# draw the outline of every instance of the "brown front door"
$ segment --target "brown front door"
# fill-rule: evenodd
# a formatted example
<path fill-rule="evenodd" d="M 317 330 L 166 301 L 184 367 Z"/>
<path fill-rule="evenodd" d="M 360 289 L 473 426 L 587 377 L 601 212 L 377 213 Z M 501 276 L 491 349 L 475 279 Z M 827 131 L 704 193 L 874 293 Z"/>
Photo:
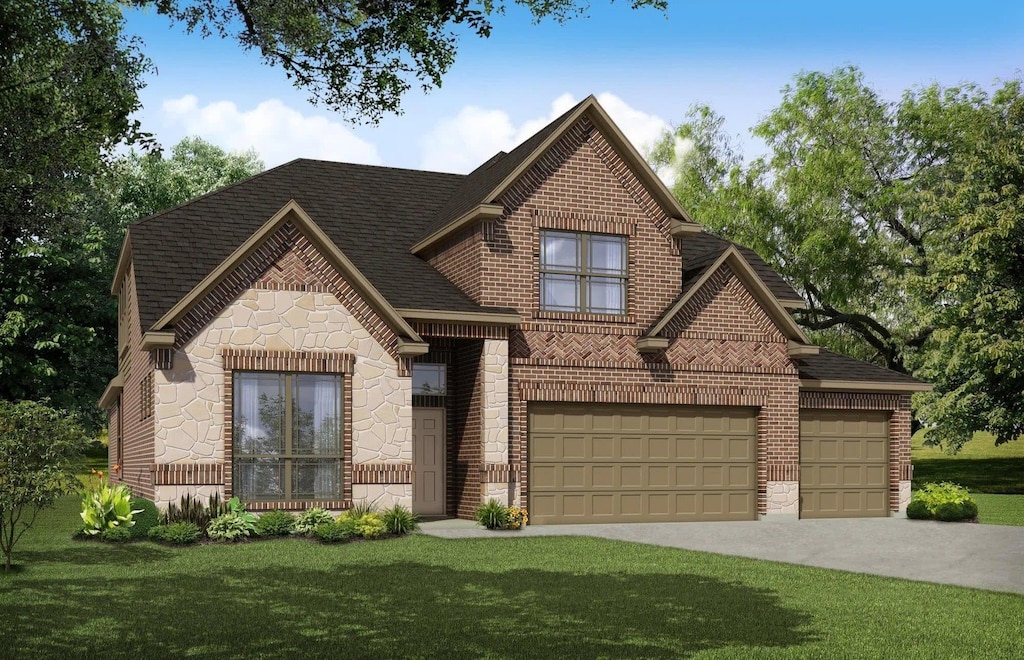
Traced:
<path fill-rule="evenodd" d="M 883 517 L 889 515 L 888 496 L 888 413 L 867 411 L 802 410 L 800 428 L 800 482 L 801 518 L 853 517 Z"/>
<path fill-rule="evenodd" d="M 413 407 L 413 513 L 425 515 L 443 515 L 445 510 L 445 408 L 423 408 Z"/>
<path fill-rule="evenodd" d="M 534 404 L 530 406 L 529 433 L 529 477 L 530 519 L 532 524 L 564 523 L 750 520 L 756 519 L 756 410 L 743 408 L 705 408 L 674 406 L 550 404 Z"/>

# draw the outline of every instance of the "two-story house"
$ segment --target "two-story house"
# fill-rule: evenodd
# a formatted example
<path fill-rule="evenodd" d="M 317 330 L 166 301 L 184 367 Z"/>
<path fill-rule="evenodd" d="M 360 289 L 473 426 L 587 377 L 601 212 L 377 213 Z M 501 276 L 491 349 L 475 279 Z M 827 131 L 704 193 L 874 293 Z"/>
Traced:
<path fill-rule="evenodd" d="M 917 380 L 814 347 L 788 311 L 803 304 L 798 293 L 752 251 L 701 231 L 591 96 L 510 152 L 499 153 L 467 176 L 309 160 L 296 160 L 129 226 L 113 285 L 120 302 L 119 372 L 101 399 L 110 416 L 110 460 L 134 491 L 165 505 L 184 494 L 238 496 L 255 509 L 402 503 L 420 514 L 468 517 L 488 497 L 529 507 L 533 524 L 564 522 L 731 520 L 777 517 L 886 516 L 904 509 L 910 493 L 910 392 L 929 387 Z"/>

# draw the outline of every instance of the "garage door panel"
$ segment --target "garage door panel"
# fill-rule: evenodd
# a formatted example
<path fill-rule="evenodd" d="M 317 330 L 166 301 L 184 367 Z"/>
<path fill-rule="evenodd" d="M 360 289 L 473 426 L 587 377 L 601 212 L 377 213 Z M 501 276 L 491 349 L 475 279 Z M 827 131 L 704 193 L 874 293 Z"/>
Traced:
<path fill-rule="evenodd" d="M 884 516 L 888 514 L 888 415 L 875 411 L 832 411 L 802 410 L 801 414 L 800 475 L 801 516 L 809 518 L 820 517 L 847 517 Z"/>
<path fill-rule="evenodd" d="M 719 410 L 660 406 L 593 406 L 592 413 L 578 406 L 561 413 L 530 408 L 530 487 L 531 521 L 535 524 L 558 522 L 721 520 L 748 520 L 756 518 L 756 422 L 753 410 Z M 532 420 L 539 415 L 556 427 L 536 435 Z M 584 434 L 558 425 L 568 417 L 574 427 L 588 429 Z M 609 432 L 607 426 L 614 425 L 616 433 Z M 543 438 L 543 442 L 535 445 L 535 437 Z M 714 430 L 705 434 L 705 426 Z"/>

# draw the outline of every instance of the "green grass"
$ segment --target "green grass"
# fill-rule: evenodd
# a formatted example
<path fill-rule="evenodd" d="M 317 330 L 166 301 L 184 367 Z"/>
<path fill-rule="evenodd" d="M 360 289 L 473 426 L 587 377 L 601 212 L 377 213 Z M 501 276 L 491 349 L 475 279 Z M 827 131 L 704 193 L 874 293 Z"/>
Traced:
<path fill-rule="evenodd" d="M 703 658 L 942 657 L 1003 658 L 1019 656 L 1024 597 L 591 538 L 562 537 L 444 540 L 421 536 L 387 541 L 328 546 L 294 540 L 174 549 L 146 543 L 116 546 L 69 540 L 78 514 L 70 498 L 46 516 L 16 552 L 23 569 L 0 578 L 0 619 L 3 623 L 2 657 L 414 657 L 699 657 Z"/>
<path fill-rule="evenodd" d="M 914 470 L 912 487 L 915 491 L 926 483 L 947 481 L 959 484 L 968 488 L 979 507 L 979 519 L 980 523 L 1024 526 L 1024 438 L 995 447 L 993 435 L 978 432 L 956 455 L 949 454 L 940 449 L 923 445 L 924 433 L 920 430 L 912 439 L 911 453 Z"/>
<path fill-rule="evenodd" d="M 995 447 L 992 435 L 985 433 L 977 433 L 956 456 L 945 453 L 941 449 L 923 446 L 923 433 L 919 431 L 912 439 L 911 456 L 914 467 L 913 488 L 918 490 L 924 483 L 950 481 L 965 486 L 973 493 L 1012 494 L 1024 494 L 1024 438 Z"/>

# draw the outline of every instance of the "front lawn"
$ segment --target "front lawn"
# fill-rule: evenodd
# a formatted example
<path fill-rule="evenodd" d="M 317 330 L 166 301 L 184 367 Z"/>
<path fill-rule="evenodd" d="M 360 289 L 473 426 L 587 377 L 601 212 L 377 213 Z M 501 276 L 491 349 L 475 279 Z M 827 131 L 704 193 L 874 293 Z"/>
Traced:
<path fill-rule="evenodd" d="M 71 541 L 70 534 L 77 525 L 77 501 L 66 499 L 15 550 L 22 570 L 0 577 L 2 657 L 288 657 L 561 657 L 634 656 L 657 657 L 1013 657 L 1020 652 L 1019 632 L 1024 623 L 1024 597 L 598 539 L 568 537 L 443 540 L 419 535 L 395 540 L 328 546 L 295 540 L 175 549 L 144 543 L 121 546 Z"/>

